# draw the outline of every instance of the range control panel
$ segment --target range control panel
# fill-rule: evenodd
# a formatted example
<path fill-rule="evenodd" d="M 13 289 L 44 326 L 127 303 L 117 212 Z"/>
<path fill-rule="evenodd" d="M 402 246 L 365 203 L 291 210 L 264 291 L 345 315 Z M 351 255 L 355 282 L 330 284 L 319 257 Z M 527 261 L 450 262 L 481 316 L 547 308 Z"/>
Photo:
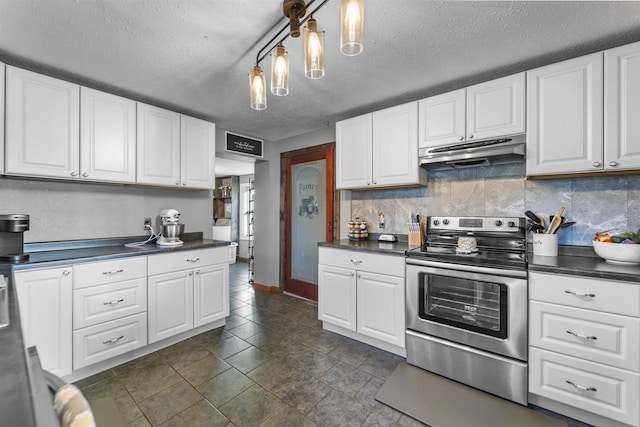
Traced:
<path fill-rule="evenodd" d="M 525 219 L 517 217 L 437 217 L 428 217 L 428 229 L 435 229 L 457 231 L 498 232 L 518 232 L 520 228 L 525 226 Z"/>

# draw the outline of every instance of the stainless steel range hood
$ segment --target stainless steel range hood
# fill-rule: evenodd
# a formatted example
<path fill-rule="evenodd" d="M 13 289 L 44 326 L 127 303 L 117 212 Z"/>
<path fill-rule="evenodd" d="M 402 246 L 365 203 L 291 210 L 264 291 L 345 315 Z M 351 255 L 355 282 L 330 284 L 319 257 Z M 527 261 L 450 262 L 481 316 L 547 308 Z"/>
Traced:
<path fill-rule="evenodd" d="M 420 165 L 430 170 L 450 169 L 516 163 L 524 161 L 526 137 L 524 133 L 500 138 L 461 143 L 447 146 L 432 148 L 420 148 L 419 153 Z"/>

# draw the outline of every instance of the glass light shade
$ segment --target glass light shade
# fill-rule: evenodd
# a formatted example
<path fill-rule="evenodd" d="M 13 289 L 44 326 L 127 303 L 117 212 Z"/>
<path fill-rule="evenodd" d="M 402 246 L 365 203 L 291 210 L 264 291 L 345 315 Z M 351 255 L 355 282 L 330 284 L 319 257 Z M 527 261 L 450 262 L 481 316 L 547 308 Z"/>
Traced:
<path fill-rule="evenodd" d="M 315 19 L 312 18 L 307 21 L 307 25 L 304 29 L 304 44 L 305 66 L 305 76 L 311 79 L 318 79 L 324 77 L 324 33 L 318 30 L 317 23 Z"/>
<path fill-rule="evenodd" d="M 249 74 L 250 96 L 250 104 L 252 109 L 259 110 L 263 110 L 267 108 L 266 89 L 266 77 L 261 67 L 255 66 Z"/>
<path fill-rule="evenodd" d="M 342 0 L 341 11 L 341 53 L 347 56 L 354 56 L 360 54 L 363 50 L 364 16 L 364 0 Z"/>
<path fill-rule="evenodd" d="M 284 96 L 288 94 L 289 90 L 288 84 L 289 72 L 289 58 L 284 46 L 280 45 L 276 47 L 275 54 L 272 54 L 271 85 L 271 93 L 277 96 Z"/>

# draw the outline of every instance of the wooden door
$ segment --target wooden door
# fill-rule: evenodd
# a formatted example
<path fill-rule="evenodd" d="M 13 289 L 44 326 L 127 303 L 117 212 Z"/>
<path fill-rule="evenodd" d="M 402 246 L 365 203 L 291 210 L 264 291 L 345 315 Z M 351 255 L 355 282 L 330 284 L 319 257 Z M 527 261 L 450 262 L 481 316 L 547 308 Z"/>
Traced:
<path fill-rule="evenodd" d="M 325 148 L 321 150 L 286 158 L 285 197 L 286 202 L 285 227 L 285 291 L 317 301 L 318 297 L 318 242 L 333 240 L 334 165 L 334 148 Z"/>

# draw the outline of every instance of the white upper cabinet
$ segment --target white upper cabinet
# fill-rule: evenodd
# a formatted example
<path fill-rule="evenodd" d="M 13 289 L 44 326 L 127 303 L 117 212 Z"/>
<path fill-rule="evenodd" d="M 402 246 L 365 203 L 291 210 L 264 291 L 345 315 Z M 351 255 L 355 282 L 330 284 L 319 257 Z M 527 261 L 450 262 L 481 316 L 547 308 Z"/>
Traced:
<path fill-rule="evenodd" d="M 524 133 L 526 129 L 525 118 L 525 73 L 520 73 L 428 98 L 419 101 L 419 142 L 420 148 L 431 148 L 463 142 Z"/>
<path fill-rule="evenodd" d="M 604 168 L 608 170 L 640 169 L 640 43 L 632 44 L 605 51 L 605 145 Z"/>
<path fill-rule="evenodd" d="M 413 102 L 374 112 L 372 116 L 373 129 L 372 158 L 372 185 L 388 186 L 418 183 L 424 170 L 420 168 L 418 163 L 417 118 L 417 102 Z"/>
<path fill-rule="evenodd" d="M 336 189 L 370 188 L 375 186 L 426 185 L 426 171 L 418 166 L 417 123 L 417 102 L 412 102 L 337 122 L 336 127 Z"/>
<path fill-rule="evenodd" d="M 532 70 L 527 73 L 527 118 L 528 124 L 526 161 L 527 175 L 556 174 L 578 172 L 599 171 L 603 170 L 603 54 L 600 52 Z"/>
<path fill-rule="evenodd" d="M 372 178 L 372 113 L 363 115 L 336 123 L 336 189 L 349 188 L 360 188 L 370 186 Z"/>
<path fill-rule="evenodd" d="M 87 88 L 81 87 L 81 101 L 80 167 L 81 178 L 90 180 L 135 183 L 136 177 L 135 171 L 136 163 L 136 105 L 135 101 Z"/>
<path fill-rule="evenodd" d="M 210 189 L 215 187 L 215 176 L 214 172 L 215 152 L 215 124 L 202 120 L 184 115 L 181 115 L 181 185 L 186 187 L 197 188 Z"/>
<path fill-rule="evenodd" d="M 175 112 L 145 104 L 137 103 L 137 183 L 146 184 L 168 186 L 181 186 L 180 163 L 180 114 Z"/>
<path fill-rule="evenodd" d="M 71 83 L 7 65 L 6 76 L 6 174 L 53 177 L 74 179 L 79 177 L 79 100 L 80 86 Z"/>
<path fill-rule="evenodd" d="M 5 64 L 0 63 L 0 82 L 3 84 L 0 84 L 0 174 L 4 174 L 4 162 L 5 140 L 5 134 L 4 130 L 5 126 L 4 114 L 5 102 Z"/>

